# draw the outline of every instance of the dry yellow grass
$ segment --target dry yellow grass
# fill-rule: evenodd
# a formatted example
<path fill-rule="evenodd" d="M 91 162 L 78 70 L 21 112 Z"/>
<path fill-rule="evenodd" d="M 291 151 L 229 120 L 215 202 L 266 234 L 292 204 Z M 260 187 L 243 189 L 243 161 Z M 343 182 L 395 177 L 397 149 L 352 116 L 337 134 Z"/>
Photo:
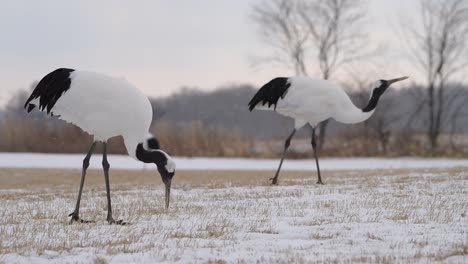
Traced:
<path fill-rule="evenodd" d="M 0 189 L 19 189 L 62 188 L 78 188 L 81 175 L 81 169 L 14 169 L 0 168 Z M 179 170 L 176 174 L 173 183 L 174 187 L 205 187 L 214 188 L 232 186 L 270 186 L 269 178 L 274 175 L 274 171 L 235 171 L 229 170 L 225 171 L 211 170 L 204 171 L 200 170 L 190 171 Z M 411 173 L 434 173 L 455 174 L 468 171 L 468 168 L 446 168 L 442 169 L 417 169 L 370 170 L 354 171 L 326 171 L 322 172 L 326 185 L 332 185 L 339 181 L 359 176 L 361 181 L 372 181 L 372 177 L 380 176 L 404 175 Z M 157 171 L 152 169 L 144 170 L 115 170 L 111 169 L 110 175 L 111 185 L 118 187 L 124 184 L 126 188 L 134 186 L 162 185 L 161 179 Z M 314 181 L 317 177 L 315 172 L 305 171 L 282 171 L 280 177 L 280 186 L 295 185 L 299 181 L 307 180 Z M 91 187 L 104 186 L 104 178 L 102 170 L 93 169 L 89 169 L 87 173 L 85 185 Z M 403 176 L 396 180 L 403 183 L 412 179 L 409 177 Z"/>

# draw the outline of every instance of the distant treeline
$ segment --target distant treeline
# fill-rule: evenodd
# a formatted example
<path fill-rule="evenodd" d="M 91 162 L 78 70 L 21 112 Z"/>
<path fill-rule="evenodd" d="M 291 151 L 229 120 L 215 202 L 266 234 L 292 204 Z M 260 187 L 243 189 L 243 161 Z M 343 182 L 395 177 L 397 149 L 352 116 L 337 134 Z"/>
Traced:
<path fill-rule="evenodd" d="M 154 112 L 154 121 L 151 130 L 159 139 L 162 147 L 174 155 L 189 156 L 216 156 L 275 157 L 281 151 L 285 137 L 289 134 L 293 127 L 293 121 L 276 113 L 268 111 L 248 112 L 247 103 L 257 89 L 249 85 L 225 86 L 213 92 L 203 92 L 196 89 L 185 88 L 172 96 L 151 100 Z M 331 120 L 328 132 L 327 139 L 320 154 L 330 156 L 393 156 L 410 155 L 467 156 L 468 150 L 468 108 L 466 101 L 468 97 L 468 87 L 453 84 L 445 95 L 447 99 L 441 117 L 442 124 L 437 149 L 431 149 L 427 136 L 427 110 L 424 101 L 424 89 L 416 85 L 400 89 L 391 89 L 382 98 L 373 116 L 366 122 L 356 125 L 343 125 Z M 36 111 L 28 115 L 22 107 L 30 91 L 21 91 L 14 96 L 0 115 L 0 152 L 37 152 L 84 153 L 92 142 L 92 137 L 74 126 Z M 304 129 L 293 141 L 293 145 L 289 155 L 293 157 L 303 158 L 311 155 L 308 130 Z M 361 107 L 367 102 L 371 88 L 367 87 L 359 90 L 351 89 L 349 93 L 356 106 Z M 110 140 L 109 150 L 114 153 L 126 153 L 121 137 Z"/>

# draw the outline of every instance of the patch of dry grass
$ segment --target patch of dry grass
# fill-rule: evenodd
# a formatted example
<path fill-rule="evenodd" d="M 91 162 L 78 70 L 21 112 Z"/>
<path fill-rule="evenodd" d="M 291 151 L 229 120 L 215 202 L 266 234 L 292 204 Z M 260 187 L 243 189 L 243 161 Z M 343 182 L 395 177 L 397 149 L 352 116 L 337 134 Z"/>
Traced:
<path fill-rule="evenodd" d="M 467 168 L 446 168 L 442 169 L 400 169 L 378 170 L 344 171 L 322 171 L 323 176 L 326 186 L 340 185 L 345 181 L 349 181 L 353 185 L 340 186 L 346 188 L 353 188 L 360 185 L 364 188 L 371 186 L 377 186 L 381 184 L 379 176 L 387 176 L 403 190 L 407 184 L 414 181 L 414 173 L 420 175 L 441 174 L 440 177 L 431 178 L 431 182 L 440 181 L 447 181 L 446 177 L 453 176 L 467 171 Z M 54 189 L 73 190 L 78 188 L 82 169 L 16 169 L 0 168 L 0 189 L 19 189 L 23 190 L 44 189 Z M 178 170 L 174 179 L 174 184 L 179 188 L 186 189 L 202 187 L 211 188 L 219 188 L 249 186 L 270 186 L 269 178 L 273 177 L 274 171 L 236 171 L 228 170 L 224 171 L 214 170 L 203 171 L 199 170 L 192 171 Z M 155 187 L 162 184 L 160 177 L 156 169 L 138 170 L 116 170 L 111 168 L 110 174 L 112 189 L 120 190 L 119 188 L 127 189 L 133 186 L 146 186 L 151 185 Z M 281 186 L 300 185 L 307 185 L 317 180 L 315 172 L 287 171 L 282 171 L 279 179 Z M 104 185 L 104 178 L 102 170 L 88 169 L 86 178 L 85 187 L 97 188 Z M 408 195 L 404 192 L 394 194 L 403 196 Z"/>

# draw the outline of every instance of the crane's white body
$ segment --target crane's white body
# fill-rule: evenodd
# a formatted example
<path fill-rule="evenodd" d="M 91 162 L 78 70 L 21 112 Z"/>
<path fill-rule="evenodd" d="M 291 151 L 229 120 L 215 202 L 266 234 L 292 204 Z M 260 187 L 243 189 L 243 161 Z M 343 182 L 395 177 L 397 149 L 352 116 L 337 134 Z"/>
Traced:
<path fill-rule="evenodd" d="M 112 137 L 122 135 L 129 155 L 135 158 L 135 148 L 137 144 L 142 142 L 149 137 L 149 129 L 152 121 L 153 111 L 148 98 L 134 86 L 123 79 L 113 77 L 98 73 L 77 70 L 70 73 L 71 84 L 69 90 L 62 95 L 53 108 L 53 114 L 57 116 L 61 119 L 76 125 L 88 133 L 94 135 L 96 141 L 106 141 Z M 38 99 L 34 99 L 33 103 L 39 104 Z"/>
<path fill-rule="evenodd" d="M 339 122 L 350 124 L 361 122 L 369 118 L 374 111 L 364 112 L 353 104 L 350 98 L 342 88 L 329 80 L 318 79 L 302 76 L 288 78 L 290 86 L 283 98 L 279 100 L 276 106 L 276 111 L 283 115 L 291 117 L 295 120 L 295 128 L 298 129 L 308 123 L 313 127 L 322 121 L 332 118 Z M 274 107 L 269 107 L 257 105 L 256 109 L 267 110 L 274 110 Z"/>

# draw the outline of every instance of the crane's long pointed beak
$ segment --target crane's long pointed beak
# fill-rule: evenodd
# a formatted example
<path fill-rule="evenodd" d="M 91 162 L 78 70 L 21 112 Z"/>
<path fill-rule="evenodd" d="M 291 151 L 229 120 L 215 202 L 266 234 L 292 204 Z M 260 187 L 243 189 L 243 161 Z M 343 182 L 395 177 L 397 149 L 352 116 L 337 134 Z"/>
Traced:
<path fill-rule="evenodd" d="M 168 180 L 166 184 L 165 182 L 165 197 L 166 211 L 169 207 L 170 199 L 171 181 L 171 180 L 169 180 L 169 182 Z"/>
<path fill-rule="evenodd" d="M 389 80 L 387 80 L 388 84 L 390 85 L 396 82 L 398 82 L 409 78 L 409 76 L 406 76 L 402 77 Z"/>

